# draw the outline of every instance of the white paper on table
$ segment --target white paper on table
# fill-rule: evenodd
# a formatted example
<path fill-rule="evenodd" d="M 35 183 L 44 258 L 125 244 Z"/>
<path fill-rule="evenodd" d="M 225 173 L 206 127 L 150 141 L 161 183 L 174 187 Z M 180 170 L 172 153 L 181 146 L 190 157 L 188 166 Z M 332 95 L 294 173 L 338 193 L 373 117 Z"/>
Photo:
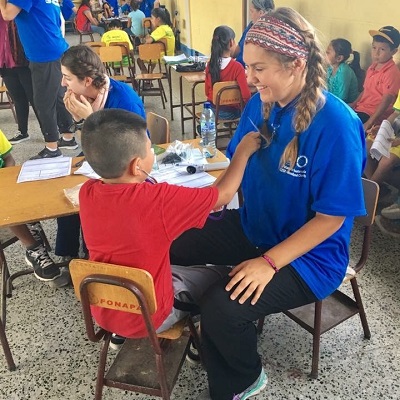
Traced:
<path fill-rule="evenodd" d="M 45 158 L 33 160 L 29 160 L 23 163 L 17 180 L 17 183 L 50 179 L 66 176 L 70 175 L 71 171 L 71 167 L 72 157 L 55 157 L 53 158 Z"/>
<path fill-rule="evenodd" d="M 164 59 L 166 63 L 178 63 L 188 61 L 188 59 L 185 54 L 182 53 L 182 54 L 175 56 L 163 56 Z"/>
<path fill-rule="evenodd" d="M 194 188 L 210 186 L 216 179 L 216 178 L 209 174 L 205 172 L 201 172 L 193 174 L 189 174 L 186 169 L 186 166 L 164 165 L 160 165 L 158 171 L 152 171 L 151 176 L 155 178 L 159 183 L 164 182 L 175 185 L 189 187 Z"/>
<path fill-rule="evenodd" d="M 74 174 L 80 174 L 92 179 L 100 179 L 101 177 L 95 172 L 87 161 L 84 161 L 82 165 L 79 169 L 74 172 Z"/>
<path fill-rule="evenodd" d="M 392 141 L 395 137 L 394 130 L 390 122 L 385 119 L 381 124 L 377 134 L 373 143 L 370 150 L 371 157 L 379 161 L 382 156 L 389 158 L 390 156 L 390 150 Z"/>

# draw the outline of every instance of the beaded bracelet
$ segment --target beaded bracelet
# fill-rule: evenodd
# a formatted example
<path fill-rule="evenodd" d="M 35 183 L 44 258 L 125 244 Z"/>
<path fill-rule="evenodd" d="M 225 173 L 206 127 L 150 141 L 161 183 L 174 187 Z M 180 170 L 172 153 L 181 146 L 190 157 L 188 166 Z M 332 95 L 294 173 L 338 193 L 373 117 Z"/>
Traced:
<path fill-rule="evenodd" d="M 279 271 L 279 270 L 276 266 L 273 260 L 268 256 L 264 254 L 261 257 L 265 260 L 266 260 L 269 265 L 274 269 L 275 273 L 278 273 Z"/>

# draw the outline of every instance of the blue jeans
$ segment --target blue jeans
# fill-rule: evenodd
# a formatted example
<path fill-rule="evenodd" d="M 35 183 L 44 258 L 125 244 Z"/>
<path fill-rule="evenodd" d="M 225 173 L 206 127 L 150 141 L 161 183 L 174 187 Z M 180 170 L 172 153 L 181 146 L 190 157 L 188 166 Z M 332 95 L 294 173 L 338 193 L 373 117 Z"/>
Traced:
<path fill-rule="evenodd" d="M 91 31 L 95 33 L 97 33 L 101 36 L 105 33 L 105 29 L 103 27 L 94 25 L 91 25 Z"/>

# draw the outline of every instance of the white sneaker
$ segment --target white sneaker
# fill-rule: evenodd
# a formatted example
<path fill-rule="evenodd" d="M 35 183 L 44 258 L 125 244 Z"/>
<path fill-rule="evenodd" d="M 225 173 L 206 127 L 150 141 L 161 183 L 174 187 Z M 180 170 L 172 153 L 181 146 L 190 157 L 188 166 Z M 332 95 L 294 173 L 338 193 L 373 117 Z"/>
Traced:
<path fill-rule="evenodd" d="M 396 219 L 400 219 L 400 203 L 397 203 L 397 202 L 393 204 L 383 209 L 382 208 L 381 214 L 386 218 L 394 220 Z"/>

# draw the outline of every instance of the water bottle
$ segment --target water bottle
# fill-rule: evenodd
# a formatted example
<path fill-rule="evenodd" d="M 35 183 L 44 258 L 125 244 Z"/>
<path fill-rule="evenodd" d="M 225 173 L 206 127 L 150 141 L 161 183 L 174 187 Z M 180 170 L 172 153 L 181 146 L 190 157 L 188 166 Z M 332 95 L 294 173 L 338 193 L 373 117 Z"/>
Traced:
<path fill-rule="evenodd" d="M 123 15 L 122 8 L 120 7 L 118 7 L 118 16 L 121 18 Z"/>
<path fill-rule="evenodd" d="M 203 156 L 206 158 L 211 158 L 215 156 L 216 152 L 216 133 L 215 118 L 210 102 L 205 102 L 203 110 L 200 118 L 201 138 L 202 138 L 201 143 Z"/>

